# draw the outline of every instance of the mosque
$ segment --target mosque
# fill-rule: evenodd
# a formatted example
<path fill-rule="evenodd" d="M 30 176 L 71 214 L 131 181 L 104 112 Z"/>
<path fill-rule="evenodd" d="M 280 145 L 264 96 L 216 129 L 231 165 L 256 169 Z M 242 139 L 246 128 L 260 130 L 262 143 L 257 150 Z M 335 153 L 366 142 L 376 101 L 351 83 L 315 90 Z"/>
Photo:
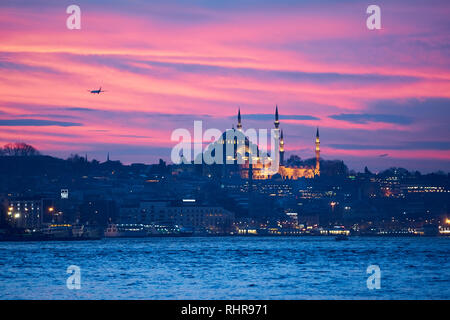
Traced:
<path fill-rule="evenodd" d="M 230 178 L 235 177 L 252 180 L 260 180 L 271 179 L 274 175 L 279 174 L 282 179 L 314 178 L 320 175 L 320 149 L 319 130 L 317 127 L 315 142 L 315 166 L 287 166 L 284 159 L 285 148 L 284 143 L 283 130 L 280 130 L 280 123 L 277 105 L 275 111 L 274 131 L 279 139 L 279 153 L 271 157 L 269 153 L 265 154 L 260 149 L 258 145 L 252 142 L 253 139 L 246 135 L 249 131 L 244 133 L 242 125 L 240 109 L 238 111 L 238 122 L 236 128 L 229 129 L 224 132 L 220 138 L 210 144 L 202 155 L 208 154 L 213 157 L 220 151 L 223 160 L 221 164 L 203 165 L 202 168 L 204 174 Z M 274 172 L 271 165 L 273 161 L 279 161 L 278 170 Z"/>

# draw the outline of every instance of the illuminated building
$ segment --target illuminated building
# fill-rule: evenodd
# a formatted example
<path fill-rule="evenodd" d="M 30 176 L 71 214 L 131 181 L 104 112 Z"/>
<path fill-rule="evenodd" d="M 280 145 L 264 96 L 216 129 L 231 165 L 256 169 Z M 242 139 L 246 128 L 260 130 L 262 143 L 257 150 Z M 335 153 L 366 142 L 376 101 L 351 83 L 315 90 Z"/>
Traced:
<path fill-rule="evenodd" d="M 240 108 L 238 114 L 238 120 L 237 129 L 229 129 L 222 133 L 219 139 L 208 145 L 202 156 L 204 160 L 208 156 L 215 159 L 216 163 L 204 165 L 202 168 L 203 174 L 207 176 L 218 176 L 228 178 L 239 177 L 243 179 L 258 180 L 262 180 L 270 178 L 273 174 L 269 170 L 272 160 L 270 155 L 263 156 L 257 144 L 251 142 L 257 140 L 256 133 L 254 129 L 254 137 L 247 136 L 248 132 L 244 133 L 242 127 Z M 265 161 L 262 161 L 264 157 Z"/>
<path fill-rule="evenodd" d="M 283 159 L 283 162 L 280 161 L 280 167 L 279 172 L 283 179 L 290 179 L 295 180 L 301 178 L 313 178 L 320 175 L 320 148 L 319 131 L 318 127 L 316 133 L 315 146 L 315 150 L 316 162 L 315 167 L 311 166 L 298 166 L 300 167 L 287 166 L 284 164 L 284 140 L 283 135 L 281 135 L 280 142 L 280 160 Z"/>
<path fill-rule="evenodd" d="M 43 220 L 43 215 L 42 211 L 43 205 L 41 200 L 12 200 L 9 205 L 7 213 L 7 221 L 13 226 L 17 228 L 33 229 L 37 229 L 41 227 Z"/>
<path fill-rule="evenodd" d="M 252 180 L 263 180 L 272 178 L 275 174 L 279 174 L 282 179 L 290 179 L 295 180 L 301 178 L 313 178 L 320 175 L 320 152 L 319 129 L 317 128 L 315 144 L 315 151 L 316 161 L 315 166 L 287 166 L 284 159 L 285 151 L 284 132 L 280 128 L 278 106 L 276 106 L 275 113 L 274 130 L 276 138 L 279 137 L 279 154 L 269 155 L 263 158 L 267 161 L 262 162 L 263 156 L 258 145 L 252 142 L 256 140 L 246 135 L 249 131 L 244 133 L 243 129 L 240 108 L 238 111 L 238 117 L 237 129 L 229 129 L 224 132 L 220 138 L 209 145 L 203 154 L 203 160 L 207 154 L 214 158 L 220 152 L 223 158 L 221 164 L 210 164 L 203 166 L 203 174 L 210 176 L 214 175 L 222 177 L 230 178 L 234 176 Z M 278 172 L 271 172 L 271 165 L 272 161 L 279 161 L 279 167 Z"/>
<path fill-rule="evenodd" d="M 283 166 L 284 164 L 284 145 L 283 130 L 281 130 L 280 139 L 280 166 Z"/>
<path fill-rule="evenodd" d="M 406 186 L 403 186 L 402 189 L 408 193 L 441 193 L 450 192 L 450 190 L 445 190 L 447 189 L 443 186 L 435 186 L 417 185 L 410 185 Z"/>

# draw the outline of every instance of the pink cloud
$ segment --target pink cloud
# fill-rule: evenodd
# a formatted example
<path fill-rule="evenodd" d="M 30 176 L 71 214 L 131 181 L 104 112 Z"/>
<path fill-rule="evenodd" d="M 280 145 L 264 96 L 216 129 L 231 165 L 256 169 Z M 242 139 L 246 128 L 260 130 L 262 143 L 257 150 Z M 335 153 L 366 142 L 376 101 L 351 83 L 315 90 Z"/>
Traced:
<path fill-rule="evenodd" d="M 385 26 L 380 33 L 368 33 L 359 6 L 342 5 L 325 10 L 310 6 L 272 12 L 266 9 L 238 12 L 222 12 L 213 9 L 191 8 L 189 13 L 204 15 L 210 19 L 189 23 L 163 19 L 167 7 L 159 7 L 161 18 L 133 13 L 128 15 L 109 7 L 102 11 L 90 6 L 83 13 L 82 31 L 70 31 L 65 28 L 65 14 L 55 9 L 33 10 L 26 8 L 2 8 L 0 15 L 0 70 L 0 108 L 6 115 L 0 113 L 0 119 L 8 119 L 31 113 L 67 115 L 75 117 L 84 125 L 79 127 L 0 127 L 1 144 L 19 139 L 32 143 L 42 150 L 53 149 L 76 151 L 77 147 L 102 143 L 161 147 L 170 145 L 170 134 L 175 124 L 167 122 L 166 127 L 151 128 L 151 121 L 137 117 L 133 113 L 207 114 L 218 119 L 234 115 L 238 105 L 244 107 L 244 113 L 272 113 L 275 102 L 285 114 L 310 114 L 321 120 L 285 120 L 284 124 L 352 130 L 400 130 L 414 134 L 429 126 L 427 122 L 404 125 L 388 123 L 353 123 L 331 119 L 330 115 L 338 113 L 366 113 L 371 102 L 379 100 L 418 98 L 450 98 L 450 82 L 449 57 L 444 54 L 449 35 L 441 23 L 449 9 L 430 6 L 402 11 L 403 7 L 387 3 Z M 83 108 L 108 112 L 123 112 L 123 119 L 86 112 L 68 108 Z M 397 158 L 420 157 L 421 150 L 392 152 Z M 333 155 L 360 156 L 358 152 L 326 148 L 323 150 Z M 428 154 L 437 159 L 448 159 L 448 152 L 436 150 Z M 109 91 L 100 95 L 91 95 L 86 91 L 100 86 Z M 193 123 L 182 124 L 189 128 Z"/>

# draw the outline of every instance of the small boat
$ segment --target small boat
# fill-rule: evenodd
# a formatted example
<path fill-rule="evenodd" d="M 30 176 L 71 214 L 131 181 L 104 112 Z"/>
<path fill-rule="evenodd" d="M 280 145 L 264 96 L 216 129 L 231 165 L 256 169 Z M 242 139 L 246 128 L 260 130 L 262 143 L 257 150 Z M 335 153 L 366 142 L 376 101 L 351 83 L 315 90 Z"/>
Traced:
<path fill-rule="evenodd" d="M 104 233 L 104 237 L 109 238 L 137 238 L 146 237 L 146 233 L 142 225 L 134 224 L 108 224 L 108 225 Z"/>
<path fill-rule="evenodd" d="M 185 237 L 192 236 L 194 231 L 189 228 L 181 228 L 177 226 L 152 225 L 147 228 L 147 236 L 150 237 Z"/>
<path fill-rule="evenodd" d="M 99 240 L 102 238 L 103 234 L 102 230 L 99 228 L 86 225 L 76 225 L 72 226 L 72 236 L 73 240 Z"/>
<path fill-rule="evenodd" d="M 342 241 L 347 240 L 349 239 L 347 235 L 345 234 L 338 234 L 335 238 L 336 241 Z"/>

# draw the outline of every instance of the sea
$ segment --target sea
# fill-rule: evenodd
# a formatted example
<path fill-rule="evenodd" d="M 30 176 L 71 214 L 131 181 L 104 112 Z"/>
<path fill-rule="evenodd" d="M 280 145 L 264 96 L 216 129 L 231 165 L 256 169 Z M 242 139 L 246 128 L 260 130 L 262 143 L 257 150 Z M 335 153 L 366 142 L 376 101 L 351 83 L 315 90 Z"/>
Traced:
<path fill-rule="evenodd" d="M 397 238 L 383 237 L 350 237 L 348 241 L 337 241 L 332 237 L 319 236 L 301 237 L 230 237 L 203 237 L 108 239 L 92 241 L 0 242 L 0 299 L 107 299 L 213 299 L 279 299 L 283 300 L 312 299 L 450 299 L 450 238 L 428 237 Z"/>

